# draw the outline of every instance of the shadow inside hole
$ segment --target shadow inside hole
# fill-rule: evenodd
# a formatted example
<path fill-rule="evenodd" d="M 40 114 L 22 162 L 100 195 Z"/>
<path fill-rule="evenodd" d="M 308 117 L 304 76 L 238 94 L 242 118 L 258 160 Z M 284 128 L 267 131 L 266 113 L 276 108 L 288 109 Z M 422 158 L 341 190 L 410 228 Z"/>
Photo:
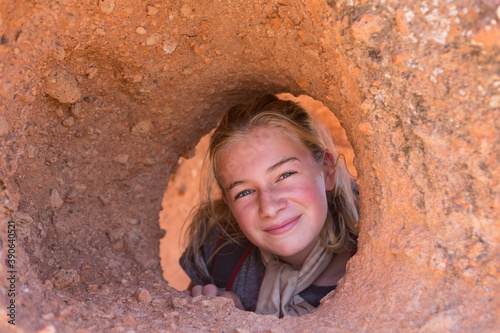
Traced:
<path fill-rule="evenodd" d="M 162 205 L 163 209 L 160 213 L 160 227 L 166 231 L 165 237 L 160 240 L 160 255 L 164 278 L 168 281 L 170 286 L 179 290 L 184 290 L 188 287 L 190 280 L 178 263 L 180 257 L 184 249 L 184 233 L 185 221 L 191 209 L 199 203 L 199 188 L 202 163 L 209 144 L 210 133 L 202 138 L 196 146 L 194 156 L 188 159 L 181 157 L 178 163 L 178 172 L 172 175 L 169 181 L 168 186 L 163 198 Z M 357 173 L 353 165 L 354 152 L 338 119 L 323 103 L 305 95 L 295 97 L 290 94 L 279 94 L 278 98 L 286 100 L 292 100 L 298 103 L 310 113 L 318 118 L 331 133 L 338 154 L 344 156 L 347 168 L 352 176 L 356 177 Z"/>

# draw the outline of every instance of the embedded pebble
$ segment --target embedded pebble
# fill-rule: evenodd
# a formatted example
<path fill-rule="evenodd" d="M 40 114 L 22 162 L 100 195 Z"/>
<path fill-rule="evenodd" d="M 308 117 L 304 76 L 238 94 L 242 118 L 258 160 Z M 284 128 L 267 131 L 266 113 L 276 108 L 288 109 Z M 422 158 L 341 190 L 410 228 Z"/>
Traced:
<path fill-rule="evenodd" d="M 60 196 L 59 193 L 56 189 L 52 189 L 50 197 L 50 204 L 53 210 L 56 210 L 62 206 L 63 202 L 63 201 Z"/>
<path fill-rule="evenodd" d="M 75 118 L 72 116 L 71 116 L 67 118 L 62 121 L 62 125 L 66 127 L 70 127 L 74 125 L 75 123 Z"/>
<path fill-rule="evenodd" d="M 141 35 L 147 34 L 145 33 L 147 32 L 146 29 L 141 26 L 140 26 L 136 29 L 136 33 L 140 34 Z"/>
<path fill-rule="evenodd" d="M 57 272 L 52 280 L 53 286 L 58 289 L 63 289 L 69 287 L 75 286 L 80 280 L 80 277 L 76 270 L 72 269 L 67 270 L 63 269 L 62 269 L 58 272 Z"/>
<path fill-rule="evenodd" d="M 30 224 L 34 221 L 32 217 L 26 213 L 25 213 L 17 211 L 13 213 L 13 218 L 16 223 L 26 224 Z"/>
<path fill-rule="evenodd" d="M 146 45 L 152 45 L 156 44 L 160 39 L 161 41 L 162 36 L 160 34 L 156 33 L 152 35 L 146 40 Z"/>
<path fill-rule="evenodd" d="M 114 10 L 115 4 L 115 0 L 99 0 L 99 7 L 103 13 L 108 14 L 109 14 Z"/>
<path fill-rule="evenodd" d="M 92 292 L 97 292 L 99 288 L 99 285 L 97 284 L 88 284 L 87 287 L 87 291 Z"/>
<path fill-rule="evenodd" d="M 95 67 L 91 67 L 89 70 L 87 75 L 88 79 L 93 79 L 97 74 L 98 70 L 99 69 Z"/>
<path fill-rule="evenodd" d="M 52 53 L 53 53 L 53 55 L 56 59 L 61 61 L 64 60 L 65 56 L 66 56 L 64 48 L 60 46 L 55 46 Z"/>
<path fill-rule="evenodd" d="M 97 28 L 94 32 L 94 34 L 101 36 L 105 36 L 105 34 L 106 34 L 104 29 L 100 28 Z"/>
<path fill-rule="evenodd" d="M 152 301 L 152 297 L 149 291 L 145 289 L 141 288 L 134 294 L 134 295 L 136 299 L 146 304 L 151 302 Z"/>
<path fill-rule="evenodd" d="M 74 189 L 70 189 L 66 195 L 65 199 L 64 200 L 65 202 L 70 203 L 75 202 L 76 199 L 78 195 L 78 192 Z"/>
<path fill-rule="evenodd" d="M 56 107 L 54 111 L 56 115 L 60 118 L 62 118 L 64 116 L 64 112 L 62 106 L 60 105 Z"/>
<path fill-rule="evenodd" d="M 81 102 L 77 102 L 73 104 L 72 103 L 70 110 L 70 114 L 76 119 L 80 118 L 82 108 L 82 104 Z"/>
<path fill-rule="evenodd" d="M 81 92 L 76 80 L 71 74 L 64 70 L 57 70 L 52 73 L 46 77 L 45 84 L 45 92 L 50 96 L 58 100 L 62 103 L 73 103 L 81 98 Z"/>
<path fill-rule="evenodd" d="M 6 136 L 8 133 L 8 125 L 7 121 L 5 117 L 0 117 L 0 137 Z"/>
<path fill-rule="evenodd" d="M 177 49 L 178 45 L 176 41 L 171 39 L 168 40 L 164 42 L 162 49 L 163 51 L 168 54 L 171 54 Z"/>
<path fill-rule="evenodd" d="M 37 333 L 55 333 L 57 332 L 56 329 L 53 325 L 49 325 L 37 331 Z"/>
<path fill-rule="evenodd" d="M 154 6 L 149 5 L 148 7 L 147 5 L 147 9 L 148 15 L 156 15 L 158 12 L 158 8 L 157 8 Z"/>
<path fill-rule="evenodd" d="M 114 158 L 114 162 L 115 161 L 121 164 L 125 165 L 127 162 L 129 158 L 129 155 L 127 154 L 119 154 Z"/>
<path fill-rule="evenodd" d="M 36 150 L 36 148 L 34 146 L 30 145 L 28 145 L 27 150 L 28 151 L 27 154 L 28 158 L 33 159 L 35 158 Z"/>
<path fill-rule="evenodd" d="M 151 129 L 152 127 L 152 122 L 149 120 L 145 120 L 147 121 L 142 121 L 133 126 L 131 130 L 131 134 L 134 135 L 139 136 L 147 134 Z"/>
<path fill-rule="evenodd" d="M 132 317 L 132 316 L 128 315 L 123 318 L 122 323 L 130 326 L 136 326 L 137 324 L 136 320 Z"/>

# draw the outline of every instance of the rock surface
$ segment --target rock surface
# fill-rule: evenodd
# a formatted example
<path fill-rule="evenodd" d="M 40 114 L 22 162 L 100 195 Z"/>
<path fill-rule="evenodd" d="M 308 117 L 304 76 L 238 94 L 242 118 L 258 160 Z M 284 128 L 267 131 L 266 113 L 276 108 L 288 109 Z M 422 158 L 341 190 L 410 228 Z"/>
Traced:
<path fill-rule="evenodd" d="M 500 326 L 500 231 L 499 78 L 498 3 L 464 0 L 452 3 L 433 1 L 303 1 L 293 0 L 238 2 L 225 0 L 217 2 L 84 1 L 1 1 L 0 6 L 0 201 L 0 331 L 15 331 L 7 322 L 7 233 L 9 220 L 19 221 L 21 233 L 16 241 L 17 305 L 15 332 L 174 331 L 275 331 L 410 331 L 414 332 L 491 331 Z M 238 311 L 225 299 L 187 298 L 162 280 L 158 251 L 159 240 L 164 234 L 157 223 L 162 197 L 179 157 L 191 151 L 201 136 L 209 132 L 228 108 L 266 92 L 305 93 L 324 103 L 339 119 L 354 148 L 361 202 L 359 250 L 349 263 L 347 274 L 338 287 L 314 313 L 300 318 L 276 318 Z M 81 115 L 66 124 L 74 102 L 81 102 Z M 145 303 L 133 296 L 140 289 L 147 290 L 153 300 Z M 60 202 L 73 188 L 79 193 L 74 199 Z M 145 120 L 152 123 L 135 131 L 130 130 Z"/>

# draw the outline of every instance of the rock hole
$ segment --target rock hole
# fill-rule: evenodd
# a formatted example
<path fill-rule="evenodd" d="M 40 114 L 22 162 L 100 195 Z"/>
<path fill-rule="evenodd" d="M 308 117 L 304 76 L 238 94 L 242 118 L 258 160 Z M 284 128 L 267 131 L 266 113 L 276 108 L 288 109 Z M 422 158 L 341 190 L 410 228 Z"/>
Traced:
<path fill-rule="evenodd" d="M 162 200 L 162 210 L 160 214 L 160 227 L 166 231 L 165 237 L 160 240 L 160 255 L 164 278 L 168 281 L 169 285 L 179 290 L 185 290 L 191 281 L 179 265 L 178 261 L 185 247 L 183 234 L 186 220 L 190 211 L 199 201 L 199 194 L 200 174 L 204 156 L 208 148 L 210 137 L 209 133 L 199 141 L 191 155 L 187 158 L 181 157 L 178 163 L 178 171 L 171 176 Z M 279 98 L 298 102 L 308 111 L 317 116 L 331 133 L 339 155 L 342 163 L 346 162 L 347 168 L 352 176 L 356 177 L 357 173 L 353 165 L 354 153 L 344 130 L 336 116 L 321 102 L 306 95 L 296 96 L 286 93 L 278 95 Z"/>

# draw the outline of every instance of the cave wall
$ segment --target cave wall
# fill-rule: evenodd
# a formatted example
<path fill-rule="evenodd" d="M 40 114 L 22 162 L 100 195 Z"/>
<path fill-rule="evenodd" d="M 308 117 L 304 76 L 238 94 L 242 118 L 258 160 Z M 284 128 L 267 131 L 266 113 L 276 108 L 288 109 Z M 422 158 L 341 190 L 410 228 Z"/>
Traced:
<path fill-rule="evenodd" d="M 24 1 L 0 0 L 0 266 L 0 328 L 13 331 L 122 331 L 126 329 L 182 331 L 334 330 L 339 331 L 492 331 L 500 325 L 499 117 L 500 97 L 500 9 L 497 1 L 398 1 L 202 1 Z M 237 311 L 225 300 L 184 297 L 162 280 L 157 246 L 163 233 L 157 222 L 163 193 L 180 156 L 189 156 L 198 139 L 213 128 L 222 114 L 235 103 L 246 101 L 264 92 L 306 93 L 325 103 L 340 120 L 355 150 L 361 201 L 360 247 L 339 287 L 313 314 L 298 318 L 279 319 Z M 16 326 L 8 325 L 7 225 L 9 220 L 16 222 Z"/>

